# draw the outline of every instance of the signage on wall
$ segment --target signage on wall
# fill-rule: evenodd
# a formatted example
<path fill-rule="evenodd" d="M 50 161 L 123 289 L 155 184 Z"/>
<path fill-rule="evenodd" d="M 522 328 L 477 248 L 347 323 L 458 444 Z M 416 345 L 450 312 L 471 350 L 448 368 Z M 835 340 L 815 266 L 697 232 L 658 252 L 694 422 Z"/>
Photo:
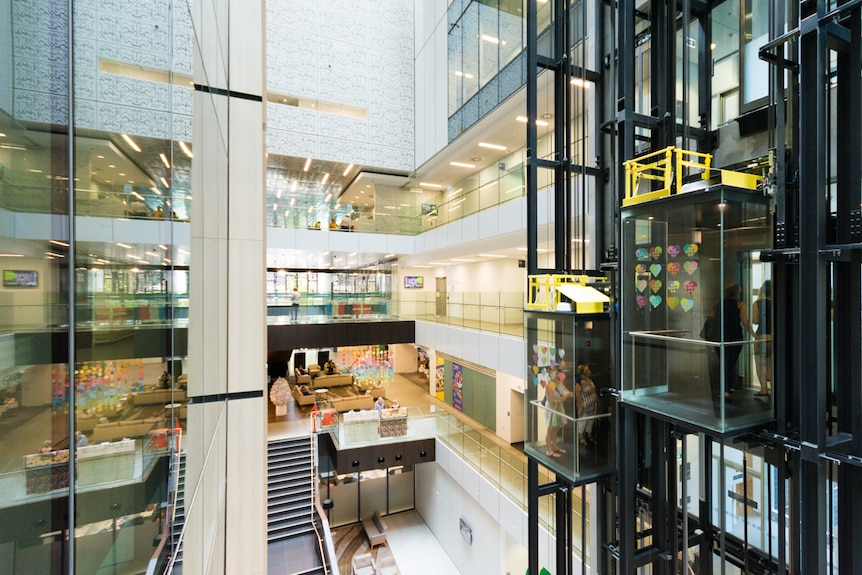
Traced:
<path fill-rule="evenodd" d="M 3 287 L 38 287 L 38 274 L 36 270 L 3 270 Z"/>
<path fill-rule="evenodd" d="M 465 521 L 461 518 L 459 518 L 459 526 L 462 537 L 466 540 L 468 544 L 472 545 L 472 530 Z"/>
<path fill-rule="evenodd" d="M 423 288 L 424 284 L 424 276 L 404 276 L 404 288 Z"/>
<path fill-rule="evenodd" d="M 462 410 L 463 402 L 463 369 L 461 365 L 452 362 L 452 395 L 453 405 L 457 410 Z"/>

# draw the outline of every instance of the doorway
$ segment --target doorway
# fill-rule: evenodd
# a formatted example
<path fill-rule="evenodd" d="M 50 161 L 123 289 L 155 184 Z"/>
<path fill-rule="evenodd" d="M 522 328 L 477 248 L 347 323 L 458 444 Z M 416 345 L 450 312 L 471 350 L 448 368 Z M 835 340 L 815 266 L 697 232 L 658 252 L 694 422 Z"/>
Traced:
<path fill-rule="evenodd" d="M 447 314 L 447 277 L 436 277 L 436 310 L 435 315 L 438 317 L 445 317 Z"/>

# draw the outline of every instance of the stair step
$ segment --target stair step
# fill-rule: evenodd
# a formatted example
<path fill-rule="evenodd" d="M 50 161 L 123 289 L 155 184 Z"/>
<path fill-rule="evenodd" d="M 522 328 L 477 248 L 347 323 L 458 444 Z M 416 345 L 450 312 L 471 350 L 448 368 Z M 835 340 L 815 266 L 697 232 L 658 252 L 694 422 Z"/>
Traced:
<path fill-rule="evenodd" d="M 310 526 L 306 528 L 296 527 L 298 528 L 289 528 L 268 533 L 267 541 L 271 543 L 272 542 L 278 541 L 314 532 L 314 528 Z"/>

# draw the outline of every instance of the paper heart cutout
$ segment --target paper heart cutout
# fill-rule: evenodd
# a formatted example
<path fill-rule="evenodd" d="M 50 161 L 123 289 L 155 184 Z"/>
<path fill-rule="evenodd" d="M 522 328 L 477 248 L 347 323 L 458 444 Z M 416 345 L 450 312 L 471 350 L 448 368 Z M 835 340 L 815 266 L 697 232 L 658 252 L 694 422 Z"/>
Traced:
<path fill-rule="evenodd" d="M 650 248 L 649 253 L 650 257 L 655 260 L 659 259 L 663 251 L 661 247 L 659 246 L 655 246 Z"/>
<path fill-rule="evenodd" d="M 653 293 L 657 293 L 661 288 L 663 284 L 662 284 L 661 280 L 651 280 L 649 283 L 650 289 L 651 289 Z"/>
<path fill-rule="evenodd" d="M 555 347 L 551 347 L 550 350 L 550 354 L 552 358 L 556 355 L 556 349 Z"/>
<path fill-rule="evenodd" d="M 662 302 L 662 298 L 657 295 L 653 295 L 649 297 L 649 301 L 653 308 L 657 308 L 661 303 Z"/>
<path fill-rule="evenodd" d="M 677 263 L 669 263 L 667 266 L 667 270 L 670 275 L 676 275 L 679 271 L 681 266 Z"/>
<path fill-rule="evenodd" d="M 697 261 L 686 261 L 683 266 L 685 270 L 689 275 L 693 275 L 697 269 L 699 265 Z"/>
<path fill-rule="evenodd" d="M 680 252 L 680 246 L 676 245 L 671 245 L 667 247 L 667 252 L 670 256 L 674 258 L 678 256 Z"/>
<path fill-rule="evenodd" d="M 667 289 L 669 293 L 673 293 L 677 292 L 680 287 L 680 282 L 676 280 L 674 280 L 667 283 Z"/>
<path fill-rule="evenodd" d="M 698 245 L 693 243 L 694 244 L 686 244 L 683 249 L 686 254 L 690 257 L 692 257 L 697 254 L 699 249 Z"/>
<path fill-rule="evenodd" d="M 558 353 L 561 358 L 565 357 L 566 353 L 565 349 L 560 349 L 559 348 Z M 564 362 L 561 362 L 561 366 L 563 363 Z"/>
<path fill-rule="evenodd" d="M 643 292 L 646 288 L 648 284 L 647 280 L 640 280 L 636 281 L 636 288 L 639 292 Z"/>
<path fill-rule="evenodd" d="M 636 264 L 635 269 L 636 274 L 643 274 L 647 273 L 647 269 L 645 265 L 641 264 Z"/>
<path fill-rule="evenodd" d="M 641 248 L 635 251 L 635 255 L 638 261 L 645 261 L 649 259 L 649 254 L 646 248 Z"/>
<path fill-rule="evenodd" d="M 538 366 L 537 365 L 533 365 L 532 368 L 532 370 L 534 374 L 538 374 L 539 370 Z"/>
<path fill-rule="evenodd" d="M 685 298 L 684 298 L 680 300 L 680 304 L 681 306 L 684 310 L 686 312 L 690 311 L 694 306 L 695 304 L 694 300 Z"/>
<path fill-rule="evenodd" d="M 684 283 L 684 287 L 686 291 L 690 294 L 691 294 L 696 290 L 698 285 L 695 281 L 690 280 L 685 282 Z"/>
<path fill-rule="evenodd" d="M 538 344 L 533 344 L 532 348 L 534 352 L 538 352 Z"/>
<path fill-rule="evenodd" d="M 636 301 L 638 308 L 642 308 L 646 305 L 647 301 L 645 297 L 641 295 L 636 296 Z"/>
<path fill-rule="evenodd" d="M 546 354 L 548 350 L 547 346 L 541 346 L 541 350 L 542 354 Z"/>
<path fill-rule="evenodd" d="M 671 310 L 675 309 L 679 303 L 679 298 L 675 297 L 676 296 L 671 296 L 666 299 L 666 302 L 668 306 Z"/>
<path fill-rule="evenodd" d="M 658 276 L 662 269 L 662 266 L 659 264 L 652 264 L 649 269 L 653 276 L 656 277 Z"/>
<path fill-rule="evenodd" d="M 539 379 L 538 381 L 538 377 L 534 375 L 532 379 L 532 381 L 534 385 L 538 385 Z"/>

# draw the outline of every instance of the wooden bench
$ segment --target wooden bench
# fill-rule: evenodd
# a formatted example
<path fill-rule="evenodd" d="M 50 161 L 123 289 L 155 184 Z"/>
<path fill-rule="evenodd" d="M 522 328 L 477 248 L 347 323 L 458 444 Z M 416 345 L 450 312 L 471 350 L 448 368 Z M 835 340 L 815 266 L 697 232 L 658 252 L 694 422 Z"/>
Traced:
<path fill-rule="evenodd" d="M 372 548 L 377 545 L 386 543 L 386 532 L 388 527 L 378 511 L 375 511 L 372 515 L 362 518 L 362 524 L 363 528 L 369 540 L 370 545 Z"/>

